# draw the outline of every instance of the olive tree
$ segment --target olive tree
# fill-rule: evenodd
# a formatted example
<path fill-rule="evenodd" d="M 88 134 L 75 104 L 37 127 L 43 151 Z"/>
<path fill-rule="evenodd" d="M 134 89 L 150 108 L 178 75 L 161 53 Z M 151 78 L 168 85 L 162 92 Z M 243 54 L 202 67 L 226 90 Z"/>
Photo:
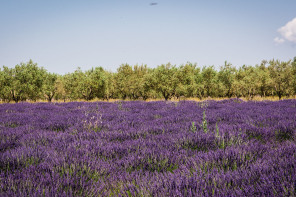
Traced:
<path fill-rule="evenodd" d="M 2 75 L 3 75 L 1 82 L 3 86 L 2 91 L 3 96 L 5 93 L 4 99 L 9 100 L 13 100 L 14 102 L 25 101 L 28 99 L 35 101 L 38 99 L 43 97 L 42 92 L 44 78 L 46 70 L 37 66 L 38 65 L 31 60 L 26 63 L 21 63 L 13 68 L 3 67 Z"/>

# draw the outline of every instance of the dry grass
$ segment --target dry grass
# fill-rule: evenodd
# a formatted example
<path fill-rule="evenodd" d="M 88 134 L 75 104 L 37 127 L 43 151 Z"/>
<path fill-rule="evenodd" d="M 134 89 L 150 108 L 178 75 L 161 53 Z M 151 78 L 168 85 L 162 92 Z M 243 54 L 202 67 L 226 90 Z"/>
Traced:
<path fill-rule="evenodd" d="M 177 102 L 181 100 L 195 101 L 198 102 L 209 100 L 213 100 L 217 101 L 221 100 L 230 99 L 227 97 L 217 98 L 213 98 L 209 97 L 201 99 L 194 97 L 186 98 L 183 97 L 179 98 L 174 98 L 170 99 L 170 101 Z M 278 101 L 279 99 L 279 98 L 275 96 L 271 96 L 265 97 L 256 96 L 252 99 L 250 99 L 242 97 L 240 99 L 244 100 L 245 101 L 267 101 L 265 100 L 272 101 Z M 88 101 L 81 99 L 79 99 L 74 101 L 68 100 L 65 101 L 67 102 L 111 102 L 122 101 L 122 99 L 110 99 L 107 101 L 108 100 L 99 99 L 95 99 Z M 147 99 L 146 102 L 159 101 L 164 101 L 164 99 Z M 285 97 L 281 98 L 284 100 L 285 99 L 296 99 L 296 94 L 295 96 Z M 53 100 L 53 102 L 62 103 L 64 102 L 64 100 Z M 47 100 L 37 100 L 37 102 L 47 102 Z M 127 99 L 124 101 L 134 101 L 131 99 Z M 34 103 L 36 102 L 30 101 L 26 101 L 30 103 Z M 1 101 L 0 100 L 0 104 L 6 102 Z M 9 103 L 15 103 L 13 101 Z M 233 97 L 231 98 L 235 98 L 237 97 Z"/>

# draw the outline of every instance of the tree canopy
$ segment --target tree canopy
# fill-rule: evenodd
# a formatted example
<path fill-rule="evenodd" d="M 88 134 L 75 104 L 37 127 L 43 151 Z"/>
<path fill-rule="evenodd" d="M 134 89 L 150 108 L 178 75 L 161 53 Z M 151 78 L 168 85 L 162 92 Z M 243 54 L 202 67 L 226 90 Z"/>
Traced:
<path fill-rule="evenodd" d="M 12 68 L 4 66 L 0 69 L 0 99 L 5 102 L 35 101 L 41 99 L 50 102 L 53 100 L 91 100 L 96 98 L 108 100 L 111 99 L 129 99 L 134 100 L 141 99 L 145 100 L 149 98 L 161 98 L 168 100 L 172 98 L 189 97 L 197 97 L 201 99 L 211 97 L 244 97 L 248 99 L 252 99 L 257 95 L 262 97 L 271 96 L 276 96 L 280 99 L 285 96 L 295 96 L 296 92 L 296 56 L 291 60 L 287 61 L 273 60 L 264 60 L 259 64 L 252 66 L 244 65 L 240 67 L 236 67 L 227 61 L 217 70 L 212 66 L 207 66 L 199 67 L 195 64 L 188 62 L 183 65 L 177 66 L 169 63 L 160 65 L 154 68 L 148 68 L 147 65 L 134 65 L 124 64 L 120 65 L 116 72 L 110 72 L 105 70 L 101 67 L 95 67 L 85 71 L 80 68 L 71 73 L 60 75 L 54 73 L 50 73 L 30 60 L 26 63 L 21 63 Z"/>

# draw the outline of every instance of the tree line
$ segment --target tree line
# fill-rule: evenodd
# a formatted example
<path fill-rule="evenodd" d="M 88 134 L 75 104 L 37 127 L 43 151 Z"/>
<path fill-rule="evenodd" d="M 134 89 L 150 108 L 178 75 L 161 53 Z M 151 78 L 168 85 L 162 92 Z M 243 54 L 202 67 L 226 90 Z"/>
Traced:
<path fill-rule="evenodd" d="M 199 67 L 195 64 L 189 62 L 183 65 L 176 66 L 169 63 L 160 65 L 155 68 L 148 68 L 147 65 L 136 65 L 122 64 L 117 70 L 117 72 L 110 72 L 105 70 L 101 67 L 96 67 L 86 71 L 83 71 L 79 68 L 73 72 L 62 75 L 51 73 L 31 60 L 26 63 L 21 63 L 12 68 L 4 66 L 0 69 L 0 99 L 4 102 L 36 101 L 40 99 L 49 101 L 50 102 L 54 100 L 74 101 L 80 99 L 89 101 L 96 98 L 105 100 L 114 99 L 125 99 L 136 100 L 141 99 L 145 100 L 150 98 L 154 99 L 158 99 L 162 98 L 168 100 L 172 98 L 191 97 L 205 98 L 232 97 L 252 99 L 258 95 L 262 97 L 271 96 L 276 96 L 280 99 L 284 96 L 295 96 L 296 92 L 296 56 L 294 59 L 288 61 L 272 60 L 268 61 L 264 60 L 259 64 L 255 66 L 248 66 L 244 65 L 238 68 L 227 62 L 217 70 L 212 66 Z"/>

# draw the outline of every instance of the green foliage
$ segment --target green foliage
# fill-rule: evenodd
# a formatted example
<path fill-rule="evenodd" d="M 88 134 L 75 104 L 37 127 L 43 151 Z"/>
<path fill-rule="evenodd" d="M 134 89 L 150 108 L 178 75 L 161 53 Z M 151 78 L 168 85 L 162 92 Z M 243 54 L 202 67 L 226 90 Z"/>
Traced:
<path fill-rule="evenodd" d="M 215 88 L 216 90 L 217 84 L 217 71 L 215 71 L 213 66 L 209 66 L 211 67 L 203 67 L 201 75 L 202 75 L 203 91 L 203 96 L 208 97 L 215 97 L 216 95 Z"/>
<path fill-rule="evenodd" d="M 8 67 L 3 66 L 3 70 L 0 69 L 0 96 L 4 101 L 9 102 L 12 100 L 11 92 L 12 80 L 13 82 L 11 71 Z"/>
<path fill-rule="evenodd" d="M 56 81 L 55 80 L 56 94 L 54 96 L 55 99 L 58 100 L 63 100 L 65 101 L 67 97 L 67 95 L 65 89 L 65 77 L 61 76 L 58 75 Z"/>
<path fill-rule="evenodd" d="M 203 111 L 203 116 L 202 125 L 201 126 L 204 132 L 207 133 L 208 131 L 207 123 L 205 111 Z"/>
<path fill-rule="evenodd" d="M 197 129 L 195 125 L 195 122 L 193 121 L 190 129 L 194 134 L 197 130 Z"/>
<path fill-rule="evenodd" d="M 91 100 L 97 97 L 98 98 L 104 98 L 105 94 L 106 84 L 106 79 L 105 72 L 102 67 L 98 67 L 90 69 L 84 72 L 79 68 L 73 73 L 66 74 L 64 77 L 64 86 L 66 94 L 70 100 L 83 99 L 87 100 Z"/>
<path fill-rule="evenodd" d="M 21 63 L 20 65 L 16 65 L 15 68 L 10 68 L 3 66 L 3 70 L 1 76 L 1 94 L 3 99 L 9 101 L 13 100 L 14 102 L 24 101 L 28 99 L 35 101 L 42 97 L 42 90 L 44 81 L 44 77 L 46 72 L 43 68 L 39 68 L 36 63 L 31 60 L 26 63 Z"/>
<path fill-rule="evenodd" d="M 244 86 L 243 89 L 244 90 L 243 93 L 244 97 L 251 99 L 256 95 L 257 86 L 258 82 L 257 84 L 258 79 L 257 74 L 255 71 L 254 67 L 248 66 L 243 66 L 244 78 L 242 80 Z"/>
<path fill-rule="evenodd" d="M 149 83 L 146 83 L 147 79 L 147 75 L 149 70 L 146 65 L 136 65 L 133 67 L 127 64 L 123 64 L 117 69 L 117 73 L 114 75 L 115 81 L 115 89 L 117 92 L 117 96 L 120 98 L 124 99 L 128 98 L 133 99 L 139 99 L 141 96 L 144 100 L 148 98 L 149 87 Z"/>
<path fill-rule="evenodd" d="M 223 85 L 223 91 L 225 95 L 229 98 L 233 95 L 233 84 L 234 82 L 236 69 L 229 63 L 228 64 L 226 60 L 224 66 L 222 66 L 218 74 L 218 79 Z"/>
<path fill-rule="evenodd" d="M 45 99 L 50 102 L 54 99 L 57 100 L 91 100 L 96 98 L 109 100 L 110 99 L 127 99 L 136 100 L 157 99 L 162 98 L 168 100 L 174 97 L 178 99 L 192 97 L 204 98 L 211 97 L 244 97 L 251 100 L 258 94 L 262 97 L 271 96 L 278 96 L 280 100 L 283 96 L 295 96 L 296 92 L 296 57 L 286 62 L 275 60 L 268 61 L 264 60 L 260 64 L 253 67 L 244 65 L 238 69 L 227 62 L 217 72 L 213 66 L 205 66 L 201 69 L 195 64 L 188 62 L 184 65 L 177 67 L 170 64 L 163 64 L 152 69 L 149 68 L 145 65 L 134 65 L 122 64 L 115 73 L 106 71 L 101 67 L 97 67 L 83 72 L 79 67 L 75 72 L 62 75 L 47 72 L 44 68 L 38 66 L 31 60 L 26 63 L 21 63 L 13 68 L 3 66 L 0 70 L 0 99 L 5 102 L 33 101 L 40 99 Z"/>
<path fill-rule="evenodd" d="M 216 137 L 219 138 L 220 137 L 218 124 L 216 121 Z"/>
<path fill-rule="evenodd" d="M 165 100 L 167 100 L 171 98 L 175 95 L 178 82 L 178 79 L 176 75 L 177 68 L 169 63 L 165 65 L 163 64 L 162 64 L 152 71 L 152 77 L 150 78 L 152 86 L 155 90 L 163 96 Z"/>
<path fill-rule="evenodd" d="M 197 71 L 196 64 L 188 63 L 184 65 L 179 66 L 181 67 L 179 68 L 178 68 L 175 74 L 175 77 L 177 81 L 177 85 L 175 93 L 176 97 L 178 98 L 182 96 L 187 97 L 193 97 L 195 93 L 196 86 L 195 77 L 196 71 L 199 72 L 199 68 Z"/>
<path fill-rule="evenodd" d="M 261 97 L 265 97 L 266 95 L 270 94 L 270 90 L 272 89 L 272 79 L 270 75 L 270 73 L 267 67 L 266 66 L 267 61 L 263 60 L 260 66 L 256 66 L 256 71 L 255 71 L 257 76 L 258 82 L 258 86 L 257 86 L 259 93 Z"/>
<path fill-rule="evenodd" d="M 117 72 L 115 76 L 115 81 L 116 89 L 120 98 L 125 99 L 130 96 L 131 96 L 132 92 L 131 87 L 133 84 L 132 85 L 132 80 L 133 70 L 131 66 L 127 64 L 122 64 L 117 70 Z"/>
<path fill-rule="evenodd" d="M 44 79 L 43 89 L 43 93 L 48 101 L 51 102 L 53 98 L 57 92 L 57 84 L 56 84 L 58 76 L 56 75 L 58 74 L 50 73 L 46 73 Z"/>
<path fill-rule="evenodd" d="M 286 131 L 284 130 L 285 131 L 280 130 L 276 130 L 275 133 L 276 140 L 280 141 L 293 140 L 294 138 L 294 132 L 291 130 Z"/>
<path fill-rule="evenodd" d="M 291 84 L 293 88 L 293 92 L 295 95 L 296 91 L 296 55 L 291 63 L 291 67 L 292 73 L 291 72 L 292 76 L 292 82 Z"/>
<path fill-rule="evenodd" d="M 278 60 L 272 60 L 268 63 L 270 64 L 268 68 L 270 73 L 270 77 L 272 78 L 272 85 L 276 94 L 279 98 L 280 99 L 284 96 L 291 95 L 293 90 L 292 83 L 293 79 L 292 70 L 292 66 L 291 61 L 286 62 L 282 62 Z"/>

